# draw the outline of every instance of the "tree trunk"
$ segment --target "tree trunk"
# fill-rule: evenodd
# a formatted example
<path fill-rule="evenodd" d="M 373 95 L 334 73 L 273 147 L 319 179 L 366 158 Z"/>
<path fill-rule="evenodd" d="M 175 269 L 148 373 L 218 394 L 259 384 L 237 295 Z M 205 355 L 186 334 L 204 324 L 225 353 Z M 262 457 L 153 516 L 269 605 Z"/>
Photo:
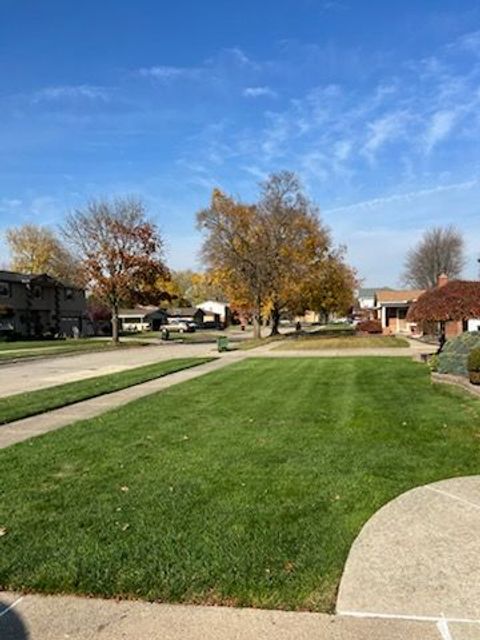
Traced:
<path fill-rule="evenodd" d="M 117 304 L 112 306 L 112 316 L 111 320 L 112 328 L 112 341 L 115 345 L 119 343 L 119 319 L 118 317 L 119 309 Z"/>
<path fill-rule="evenodd" d="M 261 318 L 260 314 L 255 313 L 253 317 L 253 322 L 254 338 L 258 338 L 259 340 L 262 336 L 261 335 Z"/>
<path fill-rule="evenodd" d="M 270 336 L 274 336 L 279 335 L 280 312 L 277 306 L 275 305 L 272 310 L 271 317 L 272 324 Z"/>

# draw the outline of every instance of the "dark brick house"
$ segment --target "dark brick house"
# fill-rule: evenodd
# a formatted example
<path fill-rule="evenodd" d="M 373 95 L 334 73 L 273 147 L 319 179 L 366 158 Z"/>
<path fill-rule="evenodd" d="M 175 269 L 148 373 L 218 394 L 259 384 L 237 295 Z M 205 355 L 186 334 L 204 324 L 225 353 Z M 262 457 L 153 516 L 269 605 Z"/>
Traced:
<path fill-rule="evenodd" d="M 40 337 L 59 334 L 70 336 L 75 334 L 84 335 L 86 331 L 86 303 L 85 290 L 72 285 L 63 283 L 45 274 L 25 274 L 7 271 L 0 271 L 0 334 L 14 334 L 22 338 Z"/>

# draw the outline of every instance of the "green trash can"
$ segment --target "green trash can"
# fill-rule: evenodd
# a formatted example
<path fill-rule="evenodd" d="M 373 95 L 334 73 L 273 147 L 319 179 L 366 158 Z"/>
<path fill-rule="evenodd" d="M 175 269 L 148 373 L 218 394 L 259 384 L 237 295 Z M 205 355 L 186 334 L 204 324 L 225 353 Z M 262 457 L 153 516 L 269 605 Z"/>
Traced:
<path fill-rule="evenodd" d="M 224 352 L 229 350 L 229 345 L 228 338 L 224 336 L 222 336 L 217 338 L 217 344 L 218 352 Z"/>

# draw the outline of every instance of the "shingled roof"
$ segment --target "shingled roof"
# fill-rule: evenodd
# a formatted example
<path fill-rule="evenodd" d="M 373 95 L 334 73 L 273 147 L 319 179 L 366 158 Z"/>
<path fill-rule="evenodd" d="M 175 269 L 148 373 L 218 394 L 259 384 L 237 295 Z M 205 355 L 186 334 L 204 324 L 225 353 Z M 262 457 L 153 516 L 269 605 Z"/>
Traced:
<path fill-rule="evenodd" d="M 451 280 L 442 286 L 426 291 L 409 309 L 406 320 L 415 322 L 432 321 L 436 322 L 447 321 L 461 321 L 480 317 L 480 281 Z"/>
<path fill-rule="evenodd" d="M 424 290 L 377 290 L 376 293 L 377 304 L 391 304 L 398 303 L 407 304 L 416 301 L 424 292 Z"/>

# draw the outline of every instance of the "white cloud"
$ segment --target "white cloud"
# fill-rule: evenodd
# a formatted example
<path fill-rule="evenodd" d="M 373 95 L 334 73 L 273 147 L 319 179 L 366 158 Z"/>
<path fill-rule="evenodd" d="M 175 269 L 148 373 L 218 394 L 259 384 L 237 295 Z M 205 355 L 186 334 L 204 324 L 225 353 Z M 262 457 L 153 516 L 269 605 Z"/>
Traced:
<path fill-rule="evenodd" d="M 107 101 L 109 98 L 109 91 L 104 87 L 88 85 L 63 85 L 44 88 L 34 93 L 33 98 L 33 102 L 49 101 L 82 99 Z"/>
<path fill-rule="evenodd" d="M 193 66 L 157 65 L 142 67 L 137 70 L 138 75 L 146 78 L 150 78 L 158 81 L 167 82 L 179 79 L 196 80 L 203 80 L 208 79 L 217 81 L 221 79 L 225 80 L 229 78 L 233 68 L 237 68 L 237 71 L 247 71 L 251 74 L 259 71 L 261 67 L 259 64 L 247 56 L 244 51 L 237 47 L 220 50 L 213 56 Z"/>
<path fill-rule="evenodd" d="M 255 69 L 258 69 L 260 65 L 249 57 L 241 48 L 237 47 L 227 48 L 223 50 L 226 54 L 231 56 L 236 62 L 242 66 L 251 67 Z"/>
<path fill-rule="evenodd" d="M 353 145 L 350 140 L 340 140 L 334 144 L 334 155 L 335 159 L 339 162 L 343 162 L 347 160 L 351 154 Z"/>
<path fill-rule="evenodd" d="M 449 45 L 448 48 L 453 49 L 468 51 L 475 53 L 480 53 L 480 30 L 470 32 L 466 33 L 461 36 L 454 42 Z"/>
<path fill-rule="evenodd" d="M 2 198 L 0 201 L 0 211 L 9 212 L 21 206 L 23 201 L 21 199 L 15 198 Z"/>
<path fill-rule="evenodd" d="M 480 178 L 474 178 L 461 182 L 436 186 L 415 191 L 396 193 L 385 196 L 362 201 L 347 205 L 329 209 L 324 213 L 333 214 L 350 211 L 363 210 L 369 210 L 386 206 L 384 205 L 400 202 L 410 202 L 416 199 L 450 191 L 464 191 L 474 188 L 480 184 Z"/>
<path fill-rule="evenodd" d="M 159 66 L 146 67 L 139 69 L 138 73 L 142 76 L 151 78 L 162 81 L 167 81 L 179 78 L 198 78 L 202 71 L 200 68 L 192 67 L 179 67 L 173 66 L 161 65 Z"/>
<path fill-rule="evenodd" d="M 389 113 L 367 124 L 367 128 L 369 132 L 363 151 L 370 160 L 373 160 L 377 151 L 383 146 L 395 140 L 404 135 L 407 122 L 409 116 L 406 111 L 394 111 L 393 113 Z"/>
<path fill-rule="evenodd" d="M 445 139 L 454 127 L 457 117 L 457 113 L 452 110 L 444 110 L 435 112 L 432 117 L 425 135 L 425 149 L 426 153 L 430 153 L 436 144 Z"/>
<path fill-rule="evenodd" d="M 255 87 L 249 87 L 243 90 L 243 95 L 246 97 L 256 98 L 257 97 L 269 97 L 273 98 L 277 97 L 277 93 L 268 86 L 259 86 Z"/>

